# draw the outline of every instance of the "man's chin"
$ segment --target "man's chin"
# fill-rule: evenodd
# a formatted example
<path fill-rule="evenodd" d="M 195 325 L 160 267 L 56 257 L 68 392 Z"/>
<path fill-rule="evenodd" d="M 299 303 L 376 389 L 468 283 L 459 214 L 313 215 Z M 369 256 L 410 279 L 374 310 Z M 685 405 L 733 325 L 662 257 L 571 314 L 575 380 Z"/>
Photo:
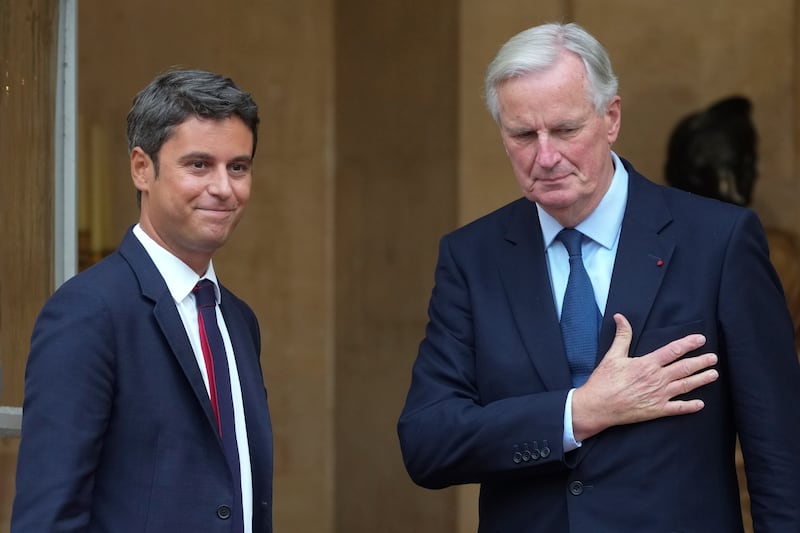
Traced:
<path fill-rule="evenodd" d="M 538 191 L 527 196 L 546 211 L 554 210 L 559 211 L 568 208 L 574 204 L 576 200 L 575 194 L 572 191 L 555 189 L 543 192 Z"/>
<path fill-rule="evenodd" d="M 203 236 L 199 239 L 198 246 L 200 248 L 207 252 L 212 253 L 226 244 L 232 233 L 232 227 L 230 228 L 222 228 L 217 230 L 205 232 Z"/>

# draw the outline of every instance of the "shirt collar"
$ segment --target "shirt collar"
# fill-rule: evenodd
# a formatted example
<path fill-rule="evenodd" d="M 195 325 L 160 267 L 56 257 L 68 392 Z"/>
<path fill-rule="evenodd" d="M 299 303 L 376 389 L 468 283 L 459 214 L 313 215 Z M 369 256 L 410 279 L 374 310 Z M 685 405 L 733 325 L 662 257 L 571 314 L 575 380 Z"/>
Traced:
<path fill-rule="evenodd" d="M 165 281 L 173 299 L 177 302 L 183 301 L 191 292 L 200 279 L 209 279 L 214 283 L 216 300 L 219 304 L 221 297 L 220 292 L 212 261 L 210 261 L 206 272 L 202 278 L 182 261 L 151 238 L 137 223 L 133 229 L 133 233 L 141 243 Z"/>
<path fill-rule="evenodd" d="M 612 150 L 611 154 L 615 169 L 609 189 L 593 212 L 575 227 L 582 233 L 607 249 L 611 249 L 619 236 L 627 200 L 628 188 L 628 174 L 619 157 Z M 537 204 L 537 209 L 539 216 L 545 248 L 550 246 L 558 234 L 564 227 Z"/>

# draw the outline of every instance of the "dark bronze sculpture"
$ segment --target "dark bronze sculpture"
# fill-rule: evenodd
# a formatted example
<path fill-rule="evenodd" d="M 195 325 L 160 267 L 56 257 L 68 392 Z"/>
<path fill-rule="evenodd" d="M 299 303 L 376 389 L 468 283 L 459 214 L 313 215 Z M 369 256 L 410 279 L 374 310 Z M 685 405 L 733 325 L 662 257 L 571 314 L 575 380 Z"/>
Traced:
<path fill-rule="evenodd" d="M 667 182 L 672 186 L 698 194 L 745 206 L 750 204 L 757 173 L 757 134 L 751 118 L 752 103 L 745 97 L 733 96 L 719 101 L 702 111 L 691 114 L 680 121 L 673 132 L 669 142 L 665 175 Z"/>

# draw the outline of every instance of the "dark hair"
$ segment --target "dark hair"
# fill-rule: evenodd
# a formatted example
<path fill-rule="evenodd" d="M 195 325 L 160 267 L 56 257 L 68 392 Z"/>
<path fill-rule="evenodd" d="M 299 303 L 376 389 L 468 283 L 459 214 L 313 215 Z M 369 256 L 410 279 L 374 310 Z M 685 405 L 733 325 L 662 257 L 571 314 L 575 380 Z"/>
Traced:
<path fill-rule="evenodd" d="M 253 147 L 251 156 L 255 154 L 259 119 L 257 105 L 249 93 L 243 91 L 229 78 L 208 71 L 191 69 L 173 69 L 159 75 L 134 97 L 131 109 L 127 116 L 128 153 L 138 146 L 152 159 L 157 176 L 159 167 L 158 156 L 160 149 L 173 133 L 174 128 L 193 116 L 204 118 L 222 119 L 237 115 L 253 133 Z"/>

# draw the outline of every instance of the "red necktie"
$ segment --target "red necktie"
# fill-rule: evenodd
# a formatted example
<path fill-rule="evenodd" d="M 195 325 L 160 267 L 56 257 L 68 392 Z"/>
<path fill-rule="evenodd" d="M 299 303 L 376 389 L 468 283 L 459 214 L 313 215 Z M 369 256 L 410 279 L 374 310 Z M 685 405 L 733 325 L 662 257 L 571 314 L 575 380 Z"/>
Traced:
<path fill-rule="evenodd" d="M 239 533 L 243 532 L 243 516 L 240 467 L 236 435 L 229 369 L 224 343 L 216 320 L 216 296 L 213 282 L 205 279 L 199 282 L 193 291 L 195 295 L 198 312 L 198 321 L 203 355 L 208 375 L 211 402 L 216 416 L 225 456 L 231 472 L 234 490 L 234 502 L 231 510 L 232 532 Z"/>

